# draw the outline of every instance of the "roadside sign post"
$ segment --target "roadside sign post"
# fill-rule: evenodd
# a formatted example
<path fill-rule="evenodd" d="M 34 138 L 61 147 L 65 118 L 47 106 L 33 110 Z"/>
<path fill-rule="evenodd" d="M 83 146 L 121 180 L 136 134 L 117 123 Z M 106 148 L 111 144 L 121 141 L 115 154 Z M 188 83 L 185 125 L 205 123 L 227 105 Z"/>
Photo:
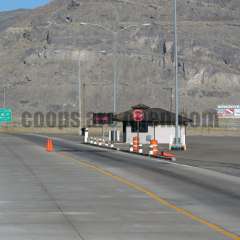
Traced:
<path fill-rule="evenodd" d="M 8 108 L 0 108 L 0 124 L 7 123 L 11 123 L 12 121 L 12 110 Z"/>
<path fill-rule="evenodd" d="M 134 109 L 133 114 L 133 119 L 136 123 L 137 121 L 137 136 L 139 140 L 140 125 L 140 121 L 141 123 L 144 119 L 144 111 L 141 109 Z"/>
<path fill-rule="evenodd" d="M 154 134 L 154 140 L 156 140 L 156 131 L 155 122 L 153 121 Z"/>
<path fill-rule="evenodd" d="M 113 113 L 103 113 L 99 112 L 101 113 L 93 113 L 93 124 L 95 125 L 99 125 L 101 126 L 102 134 L 102 139 L 104 139 L 105 135 L 104 129 L 104 125 L 112 125 L 113 123 Z M 113 142 L 115 142 L 115 134 L 113 134 Z M 112 141 L 112 137 L 110 137 L 111 139 Z"/>
<path fill-rule="evenodd" d="M 140 123 L 141 122 L 137 121 L 137 136 L 139 140 L 139 133 Z"/>

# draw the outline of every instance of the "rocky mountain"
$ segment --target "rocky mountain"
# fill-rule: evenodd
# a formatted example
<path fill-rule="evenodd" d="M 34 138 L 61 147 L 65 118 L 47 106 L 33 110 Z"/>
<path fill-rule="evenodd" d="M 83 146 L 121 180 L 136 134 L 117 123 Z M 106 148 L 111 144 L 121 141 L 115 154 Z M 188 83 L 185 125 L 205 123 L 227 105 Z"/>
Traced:
<path fill-rule="evenodd" d="M 117 111 L 127 110 L 130 106 L 141 102 L 147 105 L 169 109 L 171 96 L 169 88 L 174 88 L 174 75 L 172 9 L 172 1 L 166 0 L 53 0 L 46 6 L 32 10 L 23 10 L 0 13 L 0 69 L 1 89 L 6 86 L 6 103 L 18 113 L 25 111 L 73 111 L 78 109 L 78 103 L 79 75 L 81 80 L 83 110 L 88 111 L 112 111 L 113 105 L 112 97 L 113 93 L 114 56 L 116 56 L 116 67 L 118 84 Z M 200 111 L 214 108 L 219 104 L 240 104 L 240 0 L 180 0 L 178 4 L 179 64 L 179 72 L 181 91 L 181 109 L 187 111 Z"/>

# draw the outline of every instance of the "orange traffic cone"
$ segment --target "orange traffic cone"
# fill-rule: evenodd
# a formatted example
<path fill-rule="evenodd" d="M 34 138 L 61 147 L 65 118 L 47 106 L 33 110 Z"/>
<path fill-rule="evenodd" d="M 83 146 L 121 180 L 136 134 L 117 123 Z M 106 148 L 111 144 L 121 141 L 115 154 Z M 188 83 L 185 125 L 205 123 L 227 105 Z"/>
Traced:
<path fill-rule="evenodd" d="M 155 157 L 157 157 L 159 155 L 158 142 L 156 139 L 154 139 L 150 141 L 150 148 L 149 155 Z"/>
<path fill-rule="evenodd" d="M 53 140 L 52 139 L 48 139 L 47 142 L 46 147 L 46 151 L 49 152 L 53 152 L 54 151 L 54 147 Z"/>

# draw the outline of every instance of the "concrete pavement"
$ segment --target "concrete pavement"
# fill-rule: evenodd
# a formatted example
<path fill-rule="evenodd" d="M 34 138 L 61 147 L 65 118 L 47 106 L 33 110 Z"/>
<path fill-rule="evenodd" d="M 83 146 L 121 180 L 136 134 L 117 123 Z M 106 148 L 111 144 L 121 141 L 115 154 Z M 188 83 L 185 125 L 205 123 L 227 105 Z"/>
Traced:
<path fill-rule="evenodd" d="M 115 153 L 84 146 L 77 146 L 68 142 L 57 141 L 57 153 L 46 153 L 43 147 L 44 139 L 36 136 L 18 136 L 0 135 L 0 239 L 17 240 L 67 239 L 108 240 L 161 239 L 166 240 L 209 239 L 232 239 L 239 240 L 240 228 L 239 188 L 238 178 L 225 179 L 220 176 L 210 176 L 197 170 L 181 169 L 180 167 L 164 163 L 148 162 L 135 156 L 131 157 L 122 153 Z M 193 215 L 182 212 L 182 208 L 189 210 Z"/>

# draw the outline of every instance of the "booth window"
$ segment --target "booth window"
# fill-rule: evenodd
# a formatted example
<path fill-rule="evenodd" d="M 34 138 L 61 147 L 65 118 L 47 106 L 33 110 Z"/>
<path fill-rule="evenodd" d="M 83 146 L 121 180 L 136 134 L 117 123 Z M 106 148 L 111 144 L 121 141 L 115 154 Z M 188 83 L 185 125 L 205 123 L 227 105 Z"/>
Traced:
<path fill-rule="evenodd" d="M 146 122 L 140 122 L 139 125 L 139 132 L 143 133 L 147 133 L 148 131 L 148 123 Z M 138 123 L 136 122 L 132 122 L 131 125 L 131 132 L 135 133 L 138 132 Z"/>

